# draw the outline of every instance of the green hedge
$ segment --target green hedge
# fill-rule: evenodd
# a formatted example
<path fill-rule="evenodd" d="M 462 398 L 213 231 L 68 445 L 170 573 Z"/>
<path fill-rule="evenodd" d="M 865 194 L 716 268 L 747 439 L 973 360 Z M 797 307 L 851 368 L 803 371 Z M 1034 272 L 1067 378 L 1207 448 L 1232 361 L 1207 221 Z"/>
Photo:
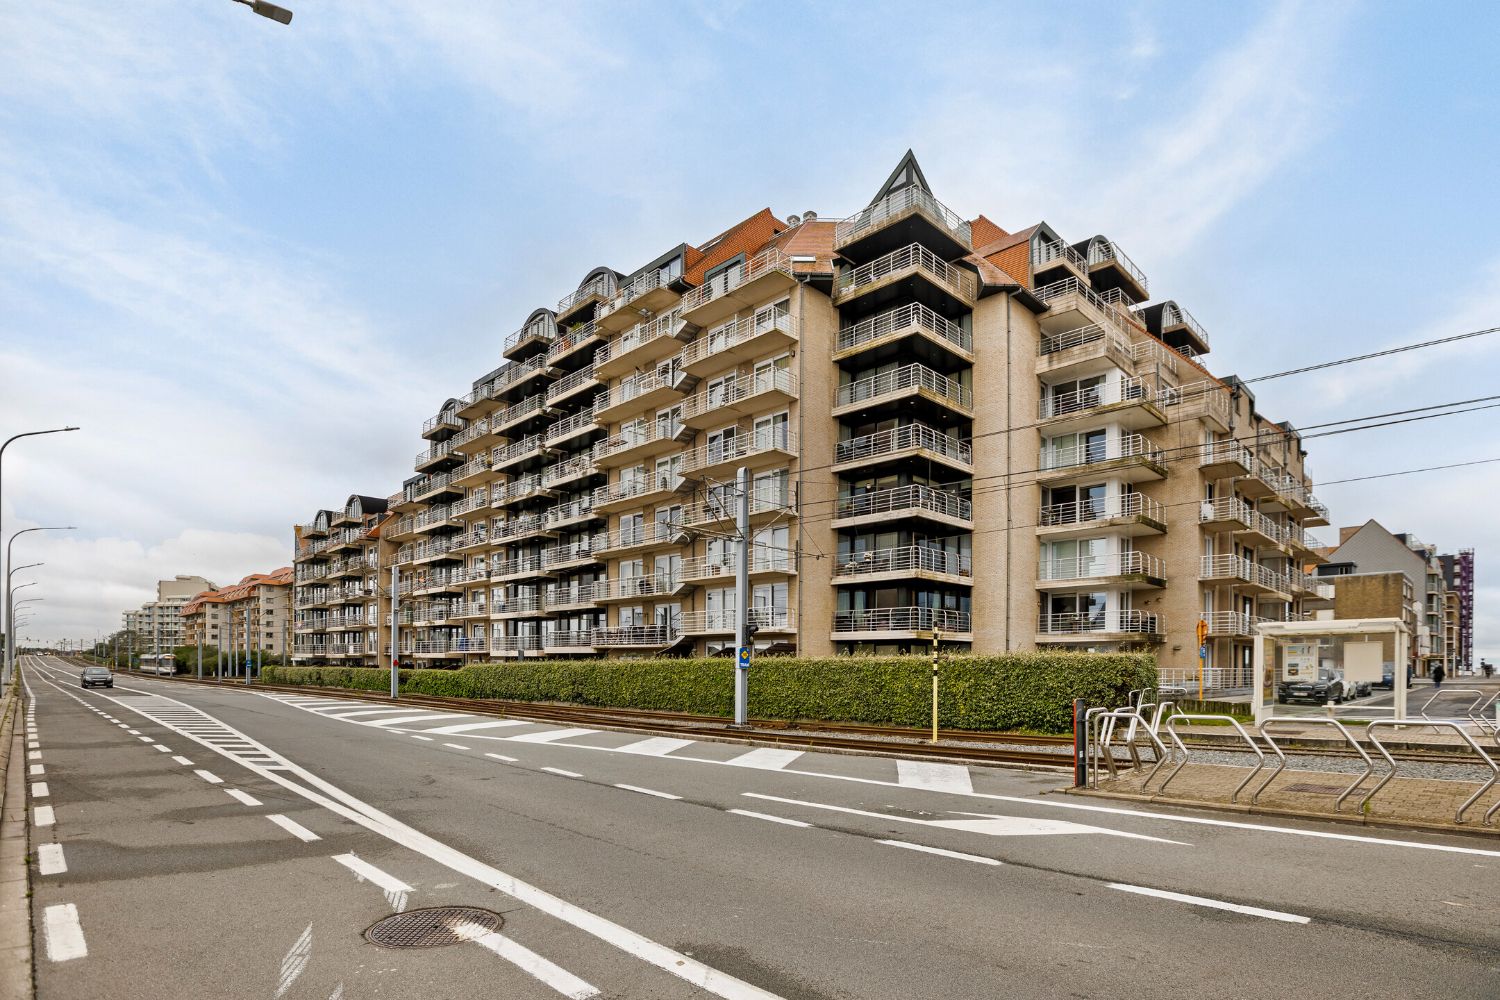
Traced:
<path fill-rule="evenodd" d="M 723 717 L 732 716 L 733 666 L 729 659 L 539 661 L 476 665 L 457 670 L 421 669 L 399 671 L 403 693 L 677 711 Z M 1157 686 L 1156 663 L 1150 654 L 1039 653 L 946 657 L 941 665 L 940 724 L 947 728 L 1065 732 L 1071 728 L 1071 700 L 1082 697 L 1090 704 L 1124 704 L 1128 690 Z M 751 670 L 749 713 L 754 718 L 924 726 L 930 723 L 931 699 L 930 659 L 918 656 L 899 657 L 762 657 Z M 266 667 L 263 679 L 269 683 L 388 691 L 390 674 L 384 669 L 345 667 Z"/>

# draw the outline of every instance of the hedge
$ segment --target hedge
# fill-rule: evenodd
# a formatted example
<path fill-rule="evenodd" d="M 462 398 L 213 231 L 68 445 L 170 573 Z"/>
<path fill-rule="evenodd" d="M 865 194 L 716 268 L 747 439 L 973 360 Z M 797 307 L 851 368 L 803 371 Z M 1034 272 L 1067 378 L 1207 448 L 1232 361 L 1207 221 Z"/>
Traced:
<path fill-rule="evenodd" d="M 403 693 L 658 710 L 731 717 L 733 695 L 732 660 L 696 659 L 531 661 L 467 666 L 459 670 L 402 669 L 399 678 Z M 1078 697 L 1092 705 L 1125 703 L 1127 691 L 1157 686 L 1156 663 L 1149 654 L 1041 652 L 945 657 L 940 669 L 939 723 L 946 728 L 1067 732 L 1071 727 L 1071 704 Z M 931 692 L 930 659 L 921 656 L 813 658 L 764 656 L 751 669 L 749 715 L 763 719 L 856 722 L 910 726 L 930 724 Z M 349 667 L 267 667 L 262 678 L 267 683 L 388 691 L 390 674 L 385 669 Z"/>

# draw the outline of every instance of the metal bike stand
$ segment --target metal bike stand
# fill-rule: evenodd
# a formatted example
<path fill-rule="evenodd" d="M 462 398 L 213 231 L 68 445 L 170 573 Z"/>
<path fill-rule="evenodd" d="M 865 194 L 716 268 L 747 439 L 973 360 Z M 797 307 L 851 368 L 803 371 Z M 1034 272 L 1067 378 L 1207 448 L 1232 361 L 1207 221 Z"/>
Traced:
<path fill-rule="evenodd" d="M 1490 779 L 1456 809 L 1454 823 L 1461 823 L 1464 812 L 1500 781 L 1500 767 L 1472 738 L 1464 728 L 1465 723 L 1449 720 L 1374 720 L 1368 724 L 1367 730 L 1370 740 L 1394 766 L 1392 772 L 1384 776 L 1376 786 L 1369 791 L 1359 806 L 1362 813 L 1373 798 L 1395 776 L 1395 763 L 1379 740 L 1375 730 L 1381 727 L 1428 727 L 1453 729 L 1492 771 Z M 1495 812 L 1500 809 L 1499 801 L 1484 814 L 1482 825 L 1488 825 Z"/>
<path fill-rule="evenodd" d="M 1261 736 L 1280 758 L 1280 763 L 1265 782 L 1254 792 L 1250 801 L 1252 806 L 1287 766 L 1286 758 L 1270 734 L 1270 727 L 1276 723 L 1318 724 L 1331 725 L 1337 729 L 1344 739 L 1364 761 L 1367 770 L 1336 798 L 1334 811 L 1339 812 L 1345 799 L 1374 772 L 1373 760 L 1358 743 L 1344 725 L 1334 718 L 1272 718 L 1264 721 L 1259 728 Z"/>
<path fill-rule="evenodd" d="M 1162 783 L 1158 793 L 1165 791 L 1170 782 L 1187 763 L 1190 753 L 1176 731 L 1176 724 L 1182 721 L 1223 721 L 1231 724 L 1258 759 L 1258 764 L 1235 789 L 1231 794 L 1229 801 L 1235 803 L 1238 795 L 1266 765 L 1265 754 L 1236 719 L 1227 715 L 1205 714 L 1179 714 L 1169 718 L 1166 723 L 1167 731 L 1175 744 L 1183 752 L 1183 758 Z"/>

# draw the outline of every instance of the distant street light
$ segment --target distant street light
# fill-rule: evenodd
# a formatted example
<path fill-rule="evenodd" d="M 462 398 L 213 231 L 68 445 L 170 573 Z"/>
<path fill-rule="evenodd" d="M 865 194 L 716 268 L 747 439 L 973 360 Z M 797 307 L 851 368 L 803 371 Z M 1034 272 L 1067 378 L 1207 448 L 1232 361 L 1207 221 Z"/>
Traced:
<path fill-rule="evenodd" d="M 234 1 L 250 7 L 256 14 L 276 21 L 283 24 L 290 24 L 294 14 L 289 10 L 261 0 L 236 0 Z"/>
<path fill-rule="evenodd" d="M 24 534 L 40 531 L 55 530 L 76 530 L 76 526 L 45 526 L 24 529 L 13 534 L 7 542 L 5 548 L 5 561 L 8 566 L 11 562 L 11 548 L 17 538 Z M 7 633 L 3 671 L 0 671 L 0 687 L 9 683 L 14 662 L 13 643 Z M 6 620 L 9 621 L 11 596 L 10 573 L 7 571 L 5 596 Z"/>
<path fill-rule="evenodd" d="M 3 456 L 6 449 L 12 442 L 24 437 L 36 436 L 75 431 L 81 429 L 75 426 L 67 426 L 60 428 L 56 428 L 13 435 L 0 445 L 0 514 L 3 514 Z M 0 621 L 0 635 L 7 635 L 7 650 L 10 644 L 7 630 L 8 612 L 4 621 Z M 1 571 L 10 565 L 8 554 L 4 562 L 0 567 Z M 3 524 L 0 524 L 0 539 L 4 539 Z M 4 611 L 3 603 L 0 603 L 0 612 Z"/>

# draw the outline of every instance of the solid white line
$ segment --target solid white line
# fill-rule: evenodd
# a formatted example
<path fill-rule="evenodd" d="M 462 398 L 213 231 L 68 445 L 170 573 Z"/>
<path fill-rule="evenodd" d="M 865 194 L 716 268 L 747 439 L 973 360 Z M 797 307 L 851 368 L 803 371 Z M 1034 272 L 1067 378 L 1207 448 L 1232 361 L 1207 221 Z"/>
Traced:
<path fill-rule="evenodd" d="M 191 766 L 193 762 L 184 756 L 177 755 L 172 758 L 175 763 L 184 766 Z"/>
<path fill-rule="evenodd" d="M 498 720 L 446 726 L 430 729 L 424 729 L 423 732 L 434 735 L 454 735 L 486 729 L 511 727 L 532 724 L 527 722 L 516 720 Z"/>
<path fill-rule="evenodd" d="M 895 840 L 881 840 L 877 843 L 937 855 L 954 859 L 969 861 L 992 866 L 999 866 L 1003 863 L 991 858 L 963 853 L 910 842 Z"/>
<path fill-rule="evenodd" d="M 391 875 L 352 854 L 334 855 L 333 859 L 367 881 L 388 892 L 410 892 L 413 888 Z"/>
<path fill-rule="evenodd" d="M 47 827 L 52 826 L 55 822 L 55 815 L 53 807 L 49 805 L 43 805 L 34 807 L 34 824 L 38 827 Z"/>
<path fill-rule="evenodd" d="M 616 783 L 614 787 L 635 792 L 670 800 L 680 800 L 681 796 L 633 785 L 621 783 Z"/>
<path fill-rule="evenodd" d="M 47 906 L 44 911 L 44 931 L 47 956 L 54 963 L 86 957 L 88 953 L 76 906 L 71 903 Z"/>
<path fill-rule="evenodd" d="M 600 991 L 585 981 L 512 940 L 497 932 L 491 932 L 475 939 L 476 943 L 511 963 L 570 1000 L 587 1000 L 600 995 Z"/>
<path fill-rule="evenodd" d="M 238 789 L 229 788 L 224 791 L 238 801 L 245 805 L 255 807 L 262 805 L 261 801 Z"/>
<path fill-rule="evenodd" d="M 49 843 L 38 846 L 38 864 L 40 874 L 45 875 L 61 874 L 67 872 L 67 866 L 62 845 L 55 843 Z"/>
<path fill-rule="evenodd" d="M 804 752 L 774 748 L 758 748 L 724 762 L 730 766 L 734 766 L 768 770 L 781 770 L 793 761 L 802 756 Z"/>
<path fill-rule="evenodd" d="M 502 761 L 514 763 L 519 760 L 516 758 L 494 753 L 485 753 L 485 756 L 491 758 Z"/>
<path fill-rule="evenodd" d="M 213 773 L 206 770 L 198 769 L 194 773 L 204 780 L 212 784 L 222 784 L 222 779 Z"/>
<path fill-rule="evenodd" d="M 737 815 L 749 817 L 801 828 L 809 828 L 812 824 L 792 819 L 736 808 L 728 810 L 728 812 Z"/>
<path fill-rule="evenodd" d="M 598 731 L 582 728 L 565 728 L 509 737 L 510 741 L 529 743 L 549 743 L 564 739 L 593 734 Z"/>
<path fill-rule="evenodd" d="M 271 814 L 266 817 L 280 827 L 305 842 L 311 842 L 321 839 L 318 835 L 296 822 L 283 815 L 277 814 Z"/>
<path fill-rule="evenodd" d="M 545 766 L 539 769 L 545 771 L 558 775 L 571 778 L 583 778 L 582 774 L 558 768 Z"/>
<path fill-rule="evenodd" d="M 470 747 L 454 743 L 445 743 L 441 744 L 445 747 L 466 751 L 471 749 Z"/>
<path fill-rule="evenodd" d="M 686 739 L 666 737 L 653 737 L 616 748 L 616 752 L 623 753 L 657 756 L 664 756 L 676 750 L 693 745 L 695 741 Z"/>
<path fill-rule="evenodd" d="M 925 761 L 898 760 L 897 764 L 898 784 L 903 787 L 910 787 L 945 792 L 971 793 L 973 789 L 969 770 L 966 766 Z"/>
<path fill-rule="evenodd" d="M 1311 921 L 1308 917 L 1272 910 L 1230 903 L 1223 901 L 1134 885 L 1111 883 L 1110 888 L 1126 892 L 1165 899 L 1210 908 L 1235 912 L 1290 923 L 1307 924 Z"/>
<path fill-rule="evenodd" d="M 33 764 L 29 766 L 29 774 L 32 776 L 37 776 L 45 774 L 45 766 L 42 764 Z"/>
<path fill-rule="evenodd" d="M 50 793 L 47 782 L 34 782 L 31 786 L 31 793 L 34 798 L 48 797 Z"/>
<path fill-rule="evenodd" d="M 423 741 L 432 742 L 434 741 L 433 738 L 416 734 L 408 734 L 414 739 Z"/>

